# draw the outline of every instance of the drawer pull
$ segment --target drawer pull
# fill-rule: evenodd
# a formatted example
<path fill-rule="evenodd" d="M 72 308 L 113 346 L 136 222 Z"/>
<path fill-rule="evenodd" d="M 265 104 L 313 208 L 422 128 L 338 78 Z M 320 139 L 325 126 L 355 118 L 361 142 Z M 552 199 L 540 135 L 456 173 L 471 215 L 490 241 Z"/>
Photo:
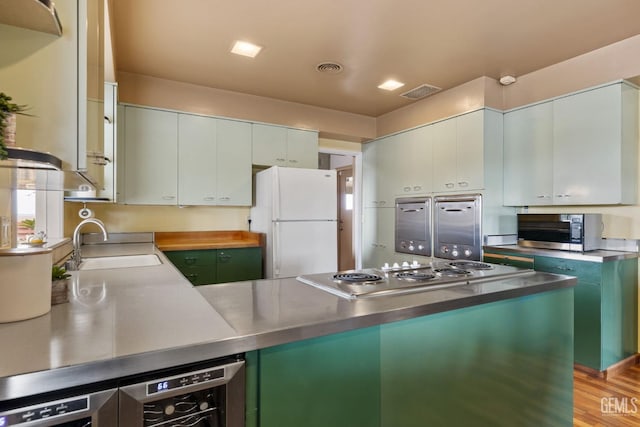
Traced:
<path fill-rule="evenodd" d="M 185 264 L 190 265 L 192 265 L 196 263 L 197 259 L 198 258 L 192 257 L 185 257 L 184 260 Z"/>

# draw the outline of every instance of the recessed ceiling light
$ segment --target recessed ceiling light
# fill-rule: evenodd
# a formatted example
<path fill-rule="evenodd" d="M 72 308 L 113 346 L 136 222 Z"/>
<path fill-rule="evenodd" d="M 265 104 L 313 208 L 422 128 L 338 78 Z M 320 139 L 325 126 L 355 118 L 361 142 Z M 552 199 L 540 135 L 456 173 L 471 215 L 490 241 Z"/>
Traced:
<path fill-rule="evenodd" d="M 248 42 L 240 41 L 236 41 L 234 45 L 231 50 L 232 53 L 253 58 L 261 51 L 262 47 Z"/>
<path fill-rule="evenodd" d="M 392 79 L 389 79 L 377 87 L 384 90 L 392 91 L 404 86 L 404 83 L 399 82 Z"/>

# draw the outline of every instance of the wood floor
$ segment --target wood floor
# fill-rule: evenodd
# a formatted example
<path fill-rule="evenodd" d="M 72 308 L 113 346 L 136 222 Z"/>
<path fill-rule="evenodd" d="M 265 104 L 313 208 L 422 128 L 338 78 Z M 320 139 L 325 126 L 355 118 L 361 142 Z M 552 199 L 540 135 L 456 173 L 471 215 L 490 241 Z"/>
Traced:
<path fill-rule="evenodd" d="M 579 427 L 606 426 L 622 427 L 629 426 L 640 427 L 640 365 L 635 365 L 608 379 L 594 378 L 585 373 L 574 370 L 574 425 Z"/>

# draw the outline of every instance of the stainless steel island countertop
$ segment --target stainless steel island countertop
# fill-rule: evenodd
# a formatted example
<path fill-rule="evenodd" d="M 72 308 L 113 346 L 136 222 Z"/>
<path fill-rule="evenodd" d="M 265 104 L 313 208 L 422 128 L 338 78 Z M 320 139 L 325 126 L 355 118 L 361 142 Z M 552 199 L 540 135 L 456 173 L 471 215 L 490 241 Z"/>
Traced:
<path fill-rule="evenodd" d="M 244 352 L 318 336 L 334 333 L 558 289 L 575 286 L 575 278 L 538 272 L 531 275 L 404 295 L 353 301 L 343 299 L 299 282 L 295 278 L 251 281 L 193 287 L 152 244 L 109 245 L 107 255 L 157 253 L 163 264 L 154 266 L 74 272 L 71 282 L 70 302 L 52 307 L 51 313 L 34 319 L 0 325 L 0 341 L 5 350 L 0 357 L 0 400 L 7 400 L 121 377 Z M 86 257 L 106 255 L 88 248 L 82 252 Z"/>

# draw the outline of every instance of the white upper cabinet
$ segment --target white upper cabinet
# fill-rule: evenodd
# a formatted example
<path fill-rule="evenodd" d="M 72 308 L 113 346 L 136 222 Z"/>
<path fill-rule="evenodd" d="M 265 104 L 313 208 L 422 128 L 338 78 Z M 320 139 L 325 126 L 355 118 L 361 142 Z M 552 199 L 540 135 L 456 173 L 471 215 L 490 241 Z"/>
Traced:
<path fill-rule="evenodd" d="M 397 174 L 402 168 L 400 156 L 398 149 L 398 135 L 391 135 L 371 142 L 365 145 L 363 156 L 363 167 L 364 203 L 365 207 L 394 207 L 396 190 L 400 187 L 397 183 Z"/>
<path fill-rule="evenodd" d="M 253 164 L 267 166 L 280 166 L 318 169 L 318 132 L 299 129 L 295 129 L 272 125 L 255 123 L 253 125 L 252 147 L 253 155 L 252 153 Z"/>
<path fill-rule="evenodd" d="M 215 118 L 185 114 L 178 114 L 178 205 L 217 205 L 217 122 Z"/>
<path fill-rule="evenodd" d="M 496 172 L 501 178 L 502 164 L 502 114 L 492 110 L 482 109 L 439 122 L 433 124 L 433 180 L 433 192 L 440 192 L 480 190 L 485 188 L 488 174 Z"/>
<path fill-rule="evenodd" d="M 435 192 L 454 191 L 457 187 L 456 182 L 458 181 L 457 172 L 457 151 L 456 124 L 455 119 L 449 119 L 429 125 L 432 129 L 433 147 L 433 186 Z"/>
<path fill-rule="evenodd" d="M 540 205 L 547 205 L 552 202 L 553 190 L 553 105 L 551 101 L 510 112 L 504 116 L 504 203 L 509 206 Z"/>
<path fill-rule="evenodd" d="M 634 203 L 637 178 L 636 173 L 638 132 L 638 105 L 637 90 L 625 84 L 619 83 L 554 100 L 553 154 L 554 204 L 572 205 L 581 204 L 609 204 Z"/>
<path fill-rule="evenodd" d="M 397 135 L 394 150 L 398 165 L 395 172 L 391 178 L 394 185 L 394 194 L 398 196 L 412 196 L 419 195 L 431 192 L 433 179 L 432 169 L 433 165 L 432 144 L 433 134 L 434 130 L 432 126 L 423 126 Z"/>
<path fill-rule="evenodd" d="M 519 206 L 538 205 L 567 205 L 626 204 L 635 202 L 637 174 L 638 114 L 638 90 L 623 82 L 618 82 L 505 113 L 505 205 Z"/>
<path fill-rule="evenodd" d="M 252 202 L 252 123 L 221 119 L 218 119 L 217 130 L 217 146 L 216 157 L 217 189 L 218 205 L 250 206 Z"/>
<path fill-rule="evenodd" d="M 190 205 L 211 206 L 217 205 L 240 206 L 250 206 L 252 194 L 251 137 L 251 123 L 204 116 L 129 106 L 125 106 L 124 137 L 125 156 L 120 161 L 125 162 L 124 187 L 122 202 L 129 204 Z"/>
<path fill-rule="evenodd" d="M 178 113 L 152 109 L 127 106 L 125 110 L 124 134 L 125 138 L 125 170 L 124 175 L 125 185 L 124 203 L 131 204 L 166 205 L 177 204 L 178 188 L 177 184 L 178 128 Z"/>

